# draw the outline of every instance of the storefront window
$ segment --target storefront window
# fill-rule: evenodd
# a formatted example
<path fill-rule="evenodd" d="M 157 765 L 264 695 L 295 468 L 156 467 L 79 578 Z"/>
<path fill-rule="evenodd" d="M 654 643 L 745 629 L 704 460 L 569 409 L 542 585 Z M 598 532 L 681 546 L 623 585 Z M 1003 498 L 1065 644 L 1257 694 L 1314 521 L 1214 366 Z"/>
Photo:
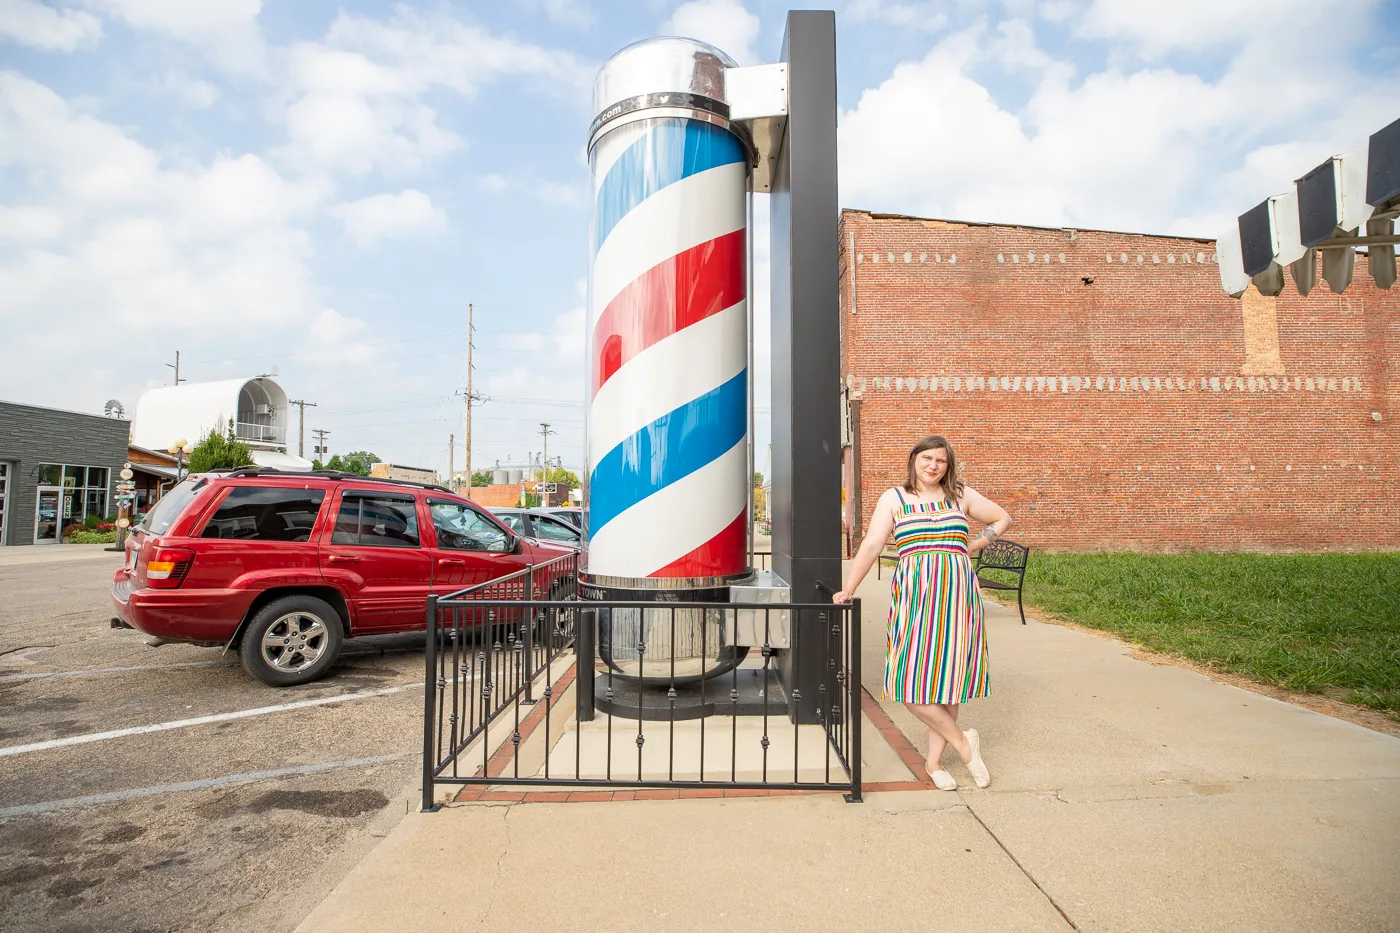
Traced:
<path fill-rule="evenodd" d="M 62 486 L 63 490 L 59 512 L 63 524 L 80 523 L 90 516 L 105 519 L 108 515 L 108 484 L 110 473 L 109 468 L 79 465 L 39 464 L 34 473 L 37 486 Z"/>

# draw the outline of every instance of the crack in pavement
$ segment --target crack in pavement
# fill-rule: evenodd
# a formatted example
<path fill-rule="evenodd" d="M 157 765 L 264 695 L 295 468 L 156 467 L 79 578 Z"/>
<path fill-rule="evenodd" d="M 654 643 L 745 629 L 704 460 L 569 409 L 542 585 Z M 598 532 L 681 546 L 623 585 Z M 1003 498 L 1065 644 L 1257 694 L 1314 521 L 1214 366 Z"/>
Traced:
<path fill-rule="evenodd" d="M 1070 917 L 1066 911 L 1017 858 L 976 811 L 969 802 L 967 806 L 968 811 L 988 835 L 1001 849 L 1017 868 L 1037 889 L 1060 915 L 1068 926 L 1077 933 L 1081 930 Z"/>
<path fill-rule="evenodd" d="M 509 826 L 509 817 L 517 804 L 509 803 L 505 805 L 502 821 L 505 837 L 504 843 L 496 861 L 495 881 L 499 882 L 503 873 L 503 862 L 509 851 L 511 844 L 511 832 Z M 492 893 L 479 919 L 478 926 L 484 926 L 494 909 L 496 901 L 496 892 L 501 889 L 499 883 L 493 883 L 491 889 Z"/>

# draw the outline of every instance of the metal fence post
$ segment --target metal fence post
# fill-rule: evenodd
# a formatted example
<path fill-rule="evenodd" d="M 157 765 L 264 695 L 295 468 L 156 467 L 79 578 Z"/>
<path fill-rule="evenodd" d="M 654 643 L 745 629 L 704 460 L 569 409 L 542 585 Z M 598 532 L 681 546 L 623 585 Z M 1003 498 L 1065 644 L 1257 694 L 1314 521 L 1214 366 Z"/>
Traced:
<path fill-rule="evenodd" d="M 850 754 L 852 790 L 846 797 L 847 802 L 862 802 L 861 753 L 861 740 L 863 716 L 862 708 L 861 635 L 861 600 L 857 598 L 852 601 L 847 619 L 849 636 L 851 640 L 850 667 L 847 678 L 850 691 L 847 706 L 850 718 L 851 740 Z"/>
<path fill-rule="evenodd" d="M 575 636 L 576 658 L 576 715 L 579 722 L 593 721 L 595 713 L 594 677 L 595 673 L 594 660 L 596 656 L 596 639 L 598 610 L 594 609 L 578 610 Z"/>
<path fill-rule="evenodd" d="M 539 597 L 539 587 L 535 579 L 536 573 L 534 565 L 529 565 L 529 600 L 526 611 L 526 623 L 524 635 L 525 644 L 524 655 L 524 667 L 525 691 L 523 703 L 527 705 L 533 705 L 535 701 L 533 697 L 534 660 L 533 653 L 533 632 L 535 624 L 535 602 Z"/>
<path fill-rule="evenodd" d="M 423 754 L 422 759 L 422 812 L 430 812 L 436 809 L 434 776 L 436 767 L 435 728 L 436 677 L 437 657 L 437 631 L 438 597 L 430 594 L 427 604 L 426 615 Z"/>

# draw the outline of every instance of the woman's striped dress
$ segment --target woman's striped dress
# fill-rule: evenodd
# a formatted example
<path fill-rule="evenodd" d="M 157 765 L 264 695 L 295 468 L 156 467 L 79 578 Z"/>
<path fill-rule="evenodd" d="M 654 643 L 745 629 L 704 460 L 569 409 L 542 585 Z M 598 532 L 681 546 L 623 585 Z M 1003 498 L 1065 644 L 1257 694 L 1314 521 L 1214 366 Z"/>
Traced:
<path fill-rule="evenodd" d="M 900 560 L 892 579 L 892 598 L 888 627 L 888 650 L 884 690 L 885 697 L 898 702 L 954 704 L 988 695 L 987 649 L 981 600 L 968 551 L 969 521 L 957 502 L 922 503 L 908 502 L 897 488 L 901 507 L 893 532 Z"/>

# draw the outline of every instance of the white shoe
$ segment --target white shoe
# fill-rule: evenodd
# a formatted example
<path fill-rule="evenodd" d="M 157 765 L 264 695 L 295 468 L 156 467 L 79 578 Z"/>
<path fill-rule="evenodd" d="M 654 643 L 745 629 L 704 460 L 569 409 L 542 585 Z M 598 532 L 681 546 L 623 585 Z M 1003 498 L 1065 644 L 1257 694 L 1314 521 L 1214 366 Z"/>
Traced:
<path fill-rule="evenodd" d="M 931 771 L 930 776 L 933 782 L 938 789 L 944 791 L 952 791 L 957 789 L 957 783 L 953 776 L 945 770 L 940 770 Z"/>
<path fill-rule="evenodd" d="M 986 788 L 990 783 L 990 774 L 980 754 L 980 737 L 975 729 L 968 729 L 963 732 L 969 743 L 971 755 L 966 765 L 976 785 L 980 788 Z"/>

